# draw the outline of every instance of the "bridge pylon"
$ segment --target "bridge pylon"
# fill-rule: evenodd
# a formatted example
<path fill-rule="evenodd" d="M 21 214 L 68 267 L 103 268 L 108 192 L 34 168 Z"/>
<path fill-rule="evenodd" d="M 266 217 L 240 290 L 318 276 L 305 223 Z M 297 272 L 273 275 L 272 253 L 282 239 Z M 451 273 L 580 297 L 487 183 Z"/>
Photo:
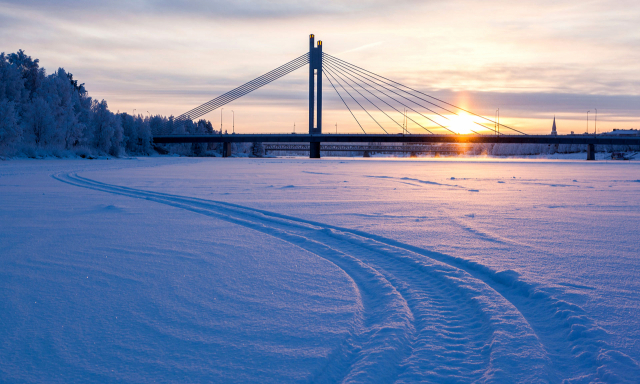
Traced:
<path fill-rule="evenodd" d="M 309 135 L 322 134 L 322 41 L 318 41 L 316 47 L 314 34 L 310 34 L 309 58 L 310 62 L 309 71 Z M 320 158 L 320 142 L 310 141 L 310 158 Z"/>

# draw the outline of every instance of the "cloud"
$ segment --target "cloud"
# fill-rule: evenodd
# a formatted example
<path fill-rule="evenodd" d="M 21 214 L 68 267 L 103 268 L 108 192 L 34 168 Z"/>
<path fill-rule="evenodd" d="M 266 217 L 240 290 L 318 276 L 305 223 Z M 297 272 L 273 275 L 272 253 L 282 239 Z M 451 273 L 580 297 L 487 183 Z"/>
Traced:
<path fill-rule="evenodd" d="M 50 71 L 62 66 L 85 84 L 93 97 L 106 98 L 113 109 L 144 109 L 154 113 L 179 114 L 291 60 L 308 50 L 307 34 L 314 32 L 324 43 L 324 51 L 385 76 L 455 103 L 463 100 L 480 113 L 492 114 L 498 108 L 522 121 L 557 113 L 580 116 L 591 108 L 631 121 L 640 117 L 640 82 L 637 75 L 640 71 L 640 29 L 635 27 L 640 16 L 640 5 L 634 0 L 605 1 L 547 0 L 509 2 L 504 0 L 400 1 L 376 0 L 354 1 L 253 1 L 158 1 L 0 0 L 0 35 L 5 53 L 24 49 Z M 261 114 L 288 121 L 303 113 L 307 95 L 304 70 L 300 70 L 234 103 L 257 111 L 255 125 L 262 124 Z M 340 120 L 344 106 L 326 82 L 325 95 L 327 114 L 336 111 L 335 120 Z M 240 113 L 248 119 L 253 113 Z"/>
<path fill-rule="evenodd" d="M 379 42 L 370 43 L 354 48 L 338 53 L 341 54 L 346 54 L 348 53 L 360 51 L 372 48 L 380 45 L 384 43 L 383 41 L 377 41 Z"/>
<path fill-rule="evenodd" d="M 64 15 L 91 14 L 96 16 L 101 15 L 106 18 L 127 15 L 170 15 L 174 17 L 218 18 L 249 19 L 276 19 L 306 17 L 310 18 L 325 15 L 333 15 L 378 12 L 383 9 L 392 9 L 402 5 L 410 6 L 421 2 L 413 0 L 399 0 L 390 5 L 388 1 L 380 0 L 361 0 L 357 1 L 327 0 L 320 1 L 314 0 L 237 0 L 233 1 L 223 0 L 166 0 L 146 1 L 142 0 L 132 1 L 119 0 L 106 2 L 97 0 L 62 0 L 54 2 L 46 0 L 11 0 L 2 2 L 3 4 L 43 10 L 60 16 Z"/>

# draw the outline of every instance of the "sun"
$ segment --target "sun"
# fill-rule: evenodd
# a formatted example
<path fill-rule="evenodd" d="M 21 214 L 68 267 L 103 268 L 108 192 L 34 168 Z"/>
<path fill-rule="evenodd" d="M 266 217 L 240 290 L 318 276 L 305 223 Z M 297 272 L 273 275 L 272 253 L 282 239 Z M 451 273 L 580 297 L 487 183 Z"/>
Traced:
<path fill-rule="evenodd" d="M 469 134 L 476 130 L 474 122 L 471 116 L 465 112 L 461 112 L 456 115 L 451 115 L 447 116 L 449 120 L 448 121 L 448 128 L 455 132 L 459 134 Z"/>

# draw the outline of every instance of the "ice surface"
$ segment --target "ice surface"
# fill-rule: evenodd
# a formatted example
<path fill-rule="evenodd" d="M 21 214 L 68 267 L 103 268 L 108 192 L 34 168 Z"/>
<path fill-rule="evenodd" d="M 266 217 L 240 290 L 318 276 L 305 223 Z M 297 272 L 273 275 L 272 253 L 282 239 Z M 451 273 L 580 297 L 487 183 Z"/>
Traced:
<path fill-rule="evenodd" d="M 132 160 L 66 161 L 12 161 L 0 163 L 0 314 L 0 382 L 141 382 L 164 381 L 197 382 L 395 382 L 593 382 L 635 382 L 640 375 L 640 279 L 638 234 L 640 229 L 640 166 L 639 162 L 419 160 L 368 159 L 363 160 L 141 158 Z"/>

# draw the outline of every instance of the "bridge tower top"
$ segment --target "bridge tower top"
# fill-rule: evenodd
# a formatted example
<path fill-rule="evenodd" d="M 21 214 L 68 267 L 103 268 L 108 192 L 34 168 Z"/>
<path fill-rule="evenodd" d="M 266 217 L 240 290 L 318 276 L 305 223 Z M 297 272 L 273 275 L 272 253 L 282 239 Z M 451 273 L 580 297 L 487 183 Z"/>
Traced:
<path fill-rule="evenodd" d="M 315 45 L 315 35 L 310 33 L 309 40 L 309 60 L 310 65 L 309 70 L 309 134 L 322 134 L 322 41 L 318 41 Z"/>

